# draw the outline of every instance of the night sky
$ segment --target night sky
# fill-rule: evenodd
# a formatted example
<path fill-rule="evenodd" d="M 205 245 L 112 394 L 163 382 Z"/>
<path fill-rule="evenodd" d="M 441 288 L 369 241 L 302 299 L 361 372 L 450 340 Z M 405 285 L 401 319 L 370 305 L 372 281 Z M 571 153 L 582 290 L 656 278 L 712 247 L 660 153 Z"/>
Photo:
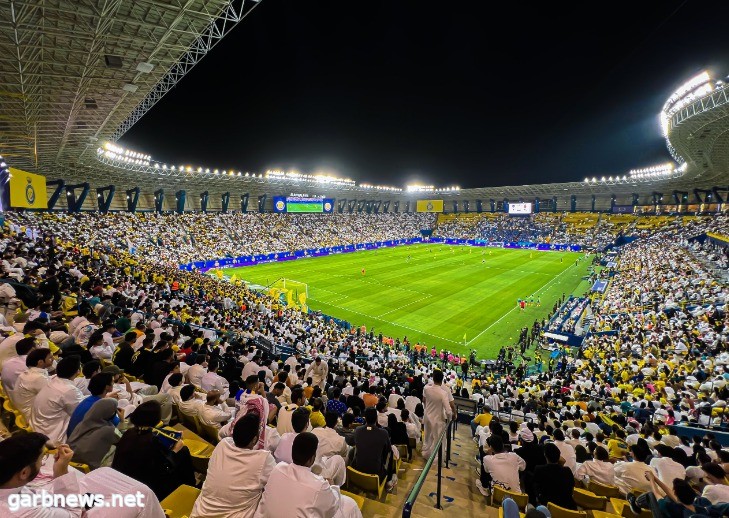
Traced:
<path fill-rule="evenodd" d="M 729 74 L 726 35 L 729 1 L 533 2 L 448 1 L 437 2 L 386 0 L 352 1 L 265 0 L 123 138 L 121 144 L 168 163 L 257 172 L 280 168 L 309 172 L 323 171 L 367 183 L 398 185 L 416 181 L 443 186 L 475 187 L 583 180 L 585 176 L 624 174 L 631 168 L 653 165 L 670 159 L 659 129 L 658 114 L 664 101 L 681 83 L 708 67 L 718 79 Z"/>

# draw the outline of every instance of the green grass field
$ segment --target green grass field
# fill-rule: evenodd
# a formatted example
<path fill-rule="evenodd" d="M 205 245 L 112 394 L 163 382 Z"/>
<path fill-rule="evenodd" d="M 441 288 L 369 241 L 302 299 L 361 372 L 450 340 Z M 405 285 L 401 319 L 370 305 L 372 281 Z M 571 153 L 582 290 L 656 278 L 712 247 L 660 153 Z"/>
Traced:
<path fill-rule="evenodd" d="M 309 307 L 359 326 L 365 323 L 367 330 L 393 337 L 407 337 L 411 341 L 463 353 L 475 348 L 481 357 L 495 357 L 500 347 L 518 340 L 518 330 L 546 316 L 556 300 L 564 294 L 583 294 L 590 286 L 582 278 L 588 270 L 590 261 L 582 259 L 583 254 L 571 252 L 540 252 L 528 250 L 421 244 L 230 269 L 226 273 L 256 284 L 267 286 L 281 278 L 308 283 Z M 517 306 L 517 298 L 541 297 L 541 306 L 533 305 L 522 312 Z"/>

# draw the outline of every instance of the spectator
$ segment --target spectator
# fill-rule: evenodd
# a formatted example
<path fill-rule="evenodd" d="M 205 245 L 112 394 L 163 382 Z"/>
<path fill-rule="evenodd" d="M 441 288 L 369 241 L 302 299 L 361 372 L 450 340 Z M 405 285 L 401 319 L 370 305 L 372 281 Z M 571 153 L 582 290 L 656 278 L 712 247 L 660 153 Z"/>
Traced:
<path fill-rule="evenodd" d="M 535 469 L 534 482 L 537 497 L 537 501 L 542 505 L 546 505 L 550 502 L 567 509 L 576 510 L 577 508 L 574 502 L 572 495 L 575 484 L 574 477 L 571 470 L 562 464 L 563 462 L 560 449 L 553 443 L 546 443 L 544 446 L 544 453 L 547 463 L 546 465 L 539 466 Z"/>
<path fill-rule="evenodd" d="M 260 501 L 265 486 L 276 463 L 270 451 L 254 449 L 258 441 L 259 425 L 259 416 L 251 413 L 245 415 L 236 422 L 233 432 L 233 436 L 222 439 L 215 448 L 209 462 L 206 478 L 199 496 L 196 500 L 190 518 L 224 515 L 228 516 L 253 517 Z"/>

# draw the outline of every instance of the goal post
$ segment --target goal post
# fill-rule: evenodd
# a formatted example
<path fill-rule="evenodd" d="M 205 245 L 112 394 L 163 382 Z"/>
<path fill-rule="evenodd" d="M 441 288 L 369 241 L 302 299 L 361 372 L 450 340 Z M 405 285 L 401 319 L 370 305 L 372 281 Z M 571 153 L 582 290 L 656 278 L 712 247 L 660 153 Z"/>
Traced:
<path fill-rule="evenodd" d="M 270 287 L 274 287 L 292 291 L 298 298 L 299 293 L 304 293 L 307 298 L 308 296 L 308 284 L 306 283 L 286 278 L 281 278 L 273 283 Z"/>

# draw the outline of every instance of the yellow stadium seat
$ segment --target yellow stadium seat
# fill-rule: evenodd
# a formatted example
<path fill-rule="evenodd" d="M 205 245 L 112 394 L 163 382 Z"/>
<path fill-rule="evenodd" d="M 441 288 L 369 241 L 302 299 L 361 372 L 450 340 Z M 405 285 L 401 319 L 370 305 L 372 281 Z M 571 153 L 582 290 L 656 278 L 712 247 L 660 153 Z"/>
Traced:
<path fill-rule="evenodd" d="M 352 485 L 369 492 L 377 494 L 380 499 L 385 488 L 385 482 L 384 478 L 380 483 L 379 477 L 375 475 L 363 473 L 349 466 L 347 468 L 347 477 L 346 484 L 348 488 Z"/>
<path fill-rule="evenodd" d="M 652 512 L 648 509 L 642 509 L 641 514 L 637 515 L 632 511 L 629 504 L 627 500 L 616 498 L 611 498 L 610 501 L 611 504 L 615 513 L 625 518 L 652 518 Z"/>
<path fill-rule="evenodd" d="M 611 498 L 618 498 L 622 496 L 621 492 L 616 486 L 606 485 L 599 483 L 595 481 L 591 480 L 588 485 L 587 489 L 596 495 Z"/>
<path fill-rule="evenodd" d="M 547 506 L 552 518 L 587 518 L 587 513 L 584 511 L 576 511 L 567 509 L 550 502 Z"/>
<path fill-rule="evenodd" d="M 186 485 L 182 485 L 160 502 L 167 518 L 182 518 L 190 515 L 196 500 L 201 491 L 194 487 Z"/>
<path fill-rule="evenodd" d="M 199 425 L 199 421 L 197 416 L 193 416 L 180 411 L 179 415 L 181 419 L 181 423 L 187 428 L 192 431 L 198 434 L 201 434 L 201 430 Z"/>
<path fill-rule="evenodd" d="M 605 511 L 607 504 L 607 498 L 603 496 L 598 496 L 590 491 L 578 488 L 574 488 L 573 493 L 573 499 L 579 508 L 590 510 L 598 510 Z"/>
<path fill-rule="evenodd" d="M 346 491 L 340 490 L 340 493 L 353 499 L 356 503 L 359 509 L 361 510 L 364 504 L 365 498 L 359 495 L 354 494 Z"/>
<path fill-rule="evenodd" d="M 593 510 L 592 513 L 592 518 L 621 518 L 620 515 L 603 511 Z"/>
<path fill-rule="evenodd" d="M 529 501 L 529 495 L 504 489 L 496 485 L 493 489 L 493 493 L 491 505 L 496 506 L 501 506 L 504 499 L 507 498 L 512 498 L 521 510 L 524 510 Z"/>
<path fill-rule="evenodd" d="M 13 405 L 11 401 L 9 399 L 5 399 L 3 402 L 3 409 L 9 412 L 13 413 L 17 412 Z"/>
<path fill-rule="evenodd" d="M 31 432 L 33 431 L 29 424 L 25 419 L 23 415 L 19 412 L 15 412 L 15 426 L 18 428 L 23 430 L 27 432 Z"/>
<path fill-rule="evenodd" d="M 182 423 L 182 413 L 178 405 L 173 403 L 172 405 L 174 412 L 172 417 L 174 418 L 176 417 L 178 423 Z"/>
<path fill-rule="evenodd" d="M 87 464 L 74 462 L 69 462 L 69 466 L 73 467 L 82 472 L 86 474 L 88 474 L 91 470 L 89 466 Z"/>
<path fill-rule="evenodd" d="M 219 429 L 214 426 L 205 424 L 198 420 L 199 428 L 200 426 L 201 436 L 212 444 L 217 445 L 219 441 Z"/>
<path fill-rule="evenodd" d="M 409 462 L 408 448 L 405 444 L 399 444 L 395 446 L 398 450 L 400 457 L 400 459 L 405 459 L 406 462 Z"/>

